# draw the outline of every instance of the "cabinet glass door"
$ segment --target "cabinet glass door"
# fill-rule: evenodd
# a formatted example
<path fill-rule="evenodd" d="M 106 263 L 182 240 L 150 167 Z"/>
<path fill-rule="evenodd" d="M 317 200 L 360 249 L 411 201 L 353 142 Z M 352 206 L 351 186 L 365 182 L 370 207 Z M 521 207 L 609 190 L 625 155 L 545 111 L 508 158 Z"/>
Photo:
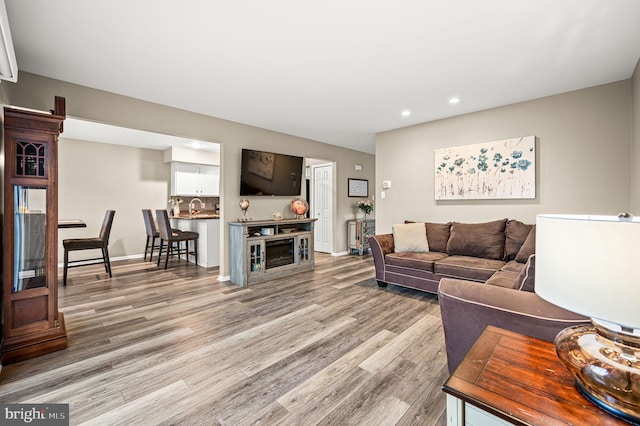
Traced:
<path fill-rule="evenodd" d="M 46 233 L 47 189 L 27 186 L 14 186 L 13 194 L 14 228 L 14 270 L 12 288 L 13 292 L 19 292 L 27 289 L 47 286 L 46 267 Z"/>
<path fill-rule="evenodd" d="M 375 221 L 373 220 L 365 220 L 364 222 L 363 220 L 362 241 L 364 246 L 368 248 L 369 247 L 369 243 L 368 241 L 371 236 L 375 235 Z"/>
<path fill-rule="evenodd" d="M 249 274 L 259 274 L 263 273 L 264 267 L 263 265 L 264 261 L 264 240 L 258 240 L 256 241 L 251 241 L 248 246 L 249 252 Z"/>
<path fill-rule="evenodd" d="M 311 235 L 303 235 L 299 237 L 299 241 L 298 264 L 302 264 L 310 261 L 310 249 Z"/>

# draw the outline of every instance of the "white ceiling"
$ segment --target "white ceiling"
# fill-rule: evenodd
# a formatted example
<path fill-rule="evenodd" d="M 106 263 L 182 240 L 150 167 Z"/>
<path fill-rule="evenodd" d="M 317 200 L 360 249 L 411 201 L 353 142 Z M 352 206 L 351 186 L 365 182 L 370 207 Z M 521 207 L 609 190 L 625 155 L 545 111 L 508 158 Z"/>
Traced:
<path fill-rule="evenodd" d="M 629 78 L 640 56 L 640 0 L 327 0 L 320 2 L 297 0 L 185 0 L 5 0 L 19 68 L 29 72 L 166 105 L 373 153 L 374 133 Z M 454 95 L 462 100 L 454 106 L 447 102 Z M 400 114 L 404 109 L 412 110 L 407 118 Z"/>

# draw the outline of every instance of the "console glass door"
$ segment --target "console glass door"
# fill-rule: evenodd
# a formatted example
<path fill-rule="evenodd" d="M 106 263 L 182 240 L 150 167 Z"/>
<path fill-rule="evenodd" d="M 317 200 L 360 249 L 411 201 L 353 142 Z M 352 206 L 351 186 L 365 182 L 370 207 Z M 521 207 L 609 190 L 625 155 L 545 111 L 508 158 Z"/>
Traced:
<path fill-rule="evenodd" d="M 43 188 L 15 185 L 13 189 L 14 217 L 14 269 L 12 289 L 14 293 L 33 288 L 46 287 L 47 283 L 46 253 L 47 199 L 47 189 Z"/>

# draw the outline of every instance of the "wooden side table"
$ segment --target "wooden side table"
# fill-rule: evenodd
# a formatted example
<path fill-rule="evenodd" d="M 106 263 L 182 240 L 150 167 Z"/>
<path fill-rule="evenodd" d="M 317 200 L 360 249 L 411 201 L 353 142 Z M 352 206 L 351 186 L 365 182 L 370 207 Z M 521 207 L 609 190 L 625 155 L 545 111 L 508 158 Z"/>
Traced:
<path fill-rule="evenodd" d="M 573 377 L 557 357 L 552 343 L 494 327 L 489 325 L 442 388 L 447 394 L 447 425 L 628 425 L 627 423 L 604 412 L 583 397 L 575 387 Z"/>

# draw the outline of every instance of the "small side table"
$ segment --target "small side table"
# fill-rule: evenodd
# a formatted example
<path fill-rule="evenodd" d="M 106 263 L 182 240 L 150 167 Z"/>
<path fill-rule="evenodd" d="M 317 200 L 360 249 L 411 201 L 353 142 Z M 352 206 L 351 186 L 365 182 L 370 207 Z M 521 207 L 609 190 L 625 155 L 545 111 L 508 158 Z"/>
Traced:
<path fill-rule="evenodd" d="M 348 241 L 349 254 L 355 249 L 359 255 L 363 255 L 369 248 L 369 237 L 375 235 L 375 219 L 356 219 L 347 221 Z"/>
<path fill-rule="evenodd" d="M 456 370 L 443 386 L 443 391 L 447 393 L 447 425 L 454 425 L 598 425 L 627 425 L 629 424 L 604 412 L 583 397 L 575 387 L 573 377 L 557 357 L 552 343 L 494 327 L 489 325 L 467 354 Z"/>

